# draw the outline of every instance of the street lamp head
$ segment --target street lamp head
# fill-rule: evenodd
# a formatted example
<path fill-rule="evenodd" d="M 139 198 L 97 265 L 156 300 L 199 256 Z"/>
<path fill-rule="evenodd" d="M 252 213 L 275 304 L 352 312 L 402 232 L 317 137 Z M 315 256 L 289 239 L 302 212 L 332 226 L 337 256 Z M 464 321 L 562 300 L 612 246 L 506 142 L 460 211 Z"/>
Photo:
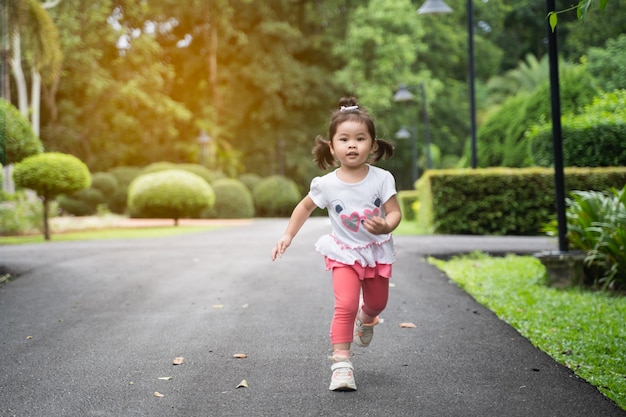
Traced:
<path fill-rule="evenodd" d="M 400 140 L 410 139 L 411 138 L 411 134 L 409 130 L 403 126 L 395 133 L 395 137 Z"/>
<path fill-rule="evenodd" d="M 394 102 L 406 102 L 411 101 L 414 99 L 414 95 L 410 92 L 405 84 L 400 84 L 398 89 L 394 95 L 393 98 Z"/>
<path fill-rule="evenodd" d="M 418 14 L 428 14 L 447 13 L 451 13 L 452 9 L 442 0 L 427 0 L 417 11 Z"/>

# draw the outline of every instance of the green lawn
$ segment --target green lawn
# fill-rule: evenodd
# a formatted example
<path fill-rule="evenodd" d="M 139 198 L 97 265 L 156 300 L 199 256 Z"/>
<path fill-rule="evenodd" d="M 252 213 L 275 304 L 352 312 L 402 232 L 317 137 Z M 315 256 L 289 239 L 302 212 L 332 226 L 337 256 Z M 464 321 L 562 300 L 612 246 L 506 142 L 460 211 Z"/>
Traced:
<path fill-rule="evenodd" d="M 173 226 L 167 226 L 132 228 L 106 228 L 82 231 L 77 231 L 58 233 L 51 233 L 51 241 L 95 240 L 100 239 L 121 239 L 163 237 L 210 230 L 218 228 L 218 226 Z M 15 244 L 40 243 L 45 242 L 43 234 L 19 236 L 0 236 L 0 245 Z"/>
<path fill-rule="evenodd" d="M 536 346 L 562 364 L 573 370 L 577 375 L 595 386 L 604 394 L 626 410 L 626 297 L 576 288 L 563 290 L 546 286 L 545 269 L 536 258 L 528 256 L 489 257 L 483 254 L 473 254 L 444 261 L 430 258 L 430 262 L 442 270 L 455 282 L 478 301 L 516 329 Z"/>

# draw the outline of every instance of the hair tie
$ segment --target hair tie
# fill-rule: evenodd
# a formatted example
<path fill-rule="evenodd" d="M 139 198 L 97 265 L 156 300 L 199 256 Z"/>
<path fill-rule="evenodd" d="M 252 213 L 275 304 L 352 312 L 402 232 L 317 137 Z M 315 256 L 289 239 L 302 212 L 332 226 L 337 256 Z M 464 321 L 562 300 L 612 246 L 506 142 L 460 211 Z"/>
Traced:
<path fill-rule="evenodd" d="M 360 109 L 359 108 L 358 104 L 353 106 L 341 106 L 339 110 L 341 112 L 356 110 Z"/>

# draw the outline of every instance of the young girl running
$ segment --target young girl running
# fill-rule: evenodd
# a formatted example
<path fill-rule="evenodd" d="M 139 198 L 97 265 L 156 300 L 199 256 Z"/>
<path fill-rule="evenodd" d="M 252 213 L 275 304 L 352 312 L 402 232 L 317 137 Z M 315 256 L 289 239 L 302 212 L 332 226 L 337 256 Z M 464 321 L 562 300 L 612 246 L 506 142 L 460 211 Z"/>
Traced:
<path fill-rule="evenodd" d="M 332 270 L 332 276 L 335 304 L 330 334 L 333 353 L 332 376 L 329 390 L 356 390 L 353 368 L 350 358 L 351 342 L 366 348 L 370 344 L 379 313 L 385 308 L 388 300 L 389 281 L 395 256 L 391 233 L 398 225 L 401 219 L 400 207 L 396 198 L 395 180 L 389 172 L 369 164 L 392 155 L 393 147 L 389 142 L 376 138 L 374 120 L 363 108 L 359 107 L 355 98 L 341 98 L 338 109 L 332 113 L 327 140 L 318 136 L 313 151 L 317 165 L 323 170 L 338 165 L 337 169 L 325 175 L 312 180 L 309 193 L 294 209 L 285 232 L 273 249 L 271 255 L 273 260 L 283 255 L 297 233 L 316 207 L 327 208 L 333 231 L 318 240 L 315 246 L 317 251 L 324 256 L 327 270 Z"/>

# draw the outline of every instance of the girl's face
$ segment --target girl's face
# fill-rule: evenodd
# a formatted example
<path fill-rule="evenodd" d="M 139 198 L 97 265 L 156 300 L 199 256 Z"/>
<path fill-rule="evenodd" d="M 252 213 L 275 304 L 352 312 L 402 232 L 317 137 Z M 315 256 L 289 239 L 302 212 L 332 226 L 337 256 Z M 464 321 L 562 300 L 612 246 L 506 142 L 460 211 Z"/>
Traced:
<path fill-rule="evenodd" d="M 338 125 L 335 135 L 331 139 L 330 146 L 332 155 L 345 167 L 360 167 L 367 163 L 370 156 L 375 149 L 375 144 L 374 140 L 369 133 L 366 125 L 358 121 L 348 120 Z"/>

